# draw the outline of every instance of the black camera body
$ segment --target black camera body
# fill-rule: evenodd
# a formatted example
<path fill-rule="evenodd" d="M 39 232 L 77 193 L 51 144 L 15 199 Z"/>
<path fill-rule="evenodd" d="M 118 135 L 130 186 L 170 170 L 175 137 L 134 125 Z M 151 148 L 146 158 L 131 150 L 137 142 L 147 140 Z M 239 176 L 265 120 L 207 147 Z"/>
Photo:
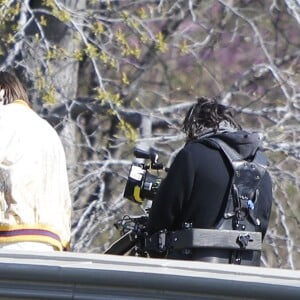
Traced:
<path fill-rule="evenodd" d="M 168 169 L 163 167 L 163 164 L 157 162 L 158 160 L 158 154 L 151 148 L 147 151 L 137 148 L 135 148 L 134 153 L 135 159 L 131 165 L 124 192 L 124 197 L 131 201 L 142 205 L 145 199 L 153 201 L 155 198 L 159 187 L 163 179 L 159 173 L 163 168 L 167 173 Z M 148 253 L 146 247 L 146 241 L 148 234 L 146 226 L 148 219 L 148 212 L 144 215 L 134 217 L 126 215 L 119 221 L 115 225 L 117 229 L 121 231 L 121 238 L 111 245 L 105 252 L 107 254 L 130 255 L 147 257 Z M 145 160 L 149 160 L 151 163 L 145 163 Z"/>
<path fill-rule="evenodd" d="M 143 203 L 144 199 L 154 200 L 163 177 L 160 176 L 158 171 L 163 169 L 163 165 L 157 162 L 158 156 L 156 152 L 151 149 L 149 151 L 145 151 L 141 149 L 135 148 L 134 153 L 135 157 L 139 159 L 150 159 L 150 164 L 145 163 L 136 161 L 132 163 L 129 173 L 124 193 L 124 197 L 139 204 Z M 156 174 L 153 174 L 153 171 L 156 171 Z"/>

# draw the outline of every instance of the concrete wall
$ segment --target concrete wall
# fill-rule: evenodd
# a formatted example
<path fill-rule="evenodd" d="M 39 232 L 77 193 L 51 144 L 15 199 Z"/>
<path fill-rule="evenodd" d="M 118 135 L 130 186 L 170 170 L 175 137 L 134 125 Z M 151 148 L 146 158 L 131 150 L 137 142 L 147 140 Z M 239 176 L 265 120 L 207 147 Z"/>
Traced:
<path fill-rule="evenodd" d="M 119 256 L 100 254 L 66 253 L 40 253 L 8 252 L 0 250 L 0 299 L 132 299 L 215 299 L 258 299 L 287 300 L 300 299 L 300 271 L 239 266 L 170 260 Z"/>

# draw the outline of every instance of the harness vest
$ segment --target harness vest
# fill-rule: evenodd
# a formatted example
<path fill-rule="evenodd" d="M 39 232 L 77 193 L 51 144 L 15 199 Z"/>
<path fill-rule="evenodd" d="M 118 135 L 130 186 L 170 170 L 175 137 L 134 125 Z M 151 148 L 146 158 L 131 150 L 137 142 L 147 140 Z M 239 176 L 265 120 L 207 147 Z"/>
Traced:
<path fill-rule="evenodd" d="M 183 230 L 173 231 L 161 231 L 153 235 L 146 240 L 146 245 L 148 249 L 155 250 L 159 249 L 161 252 L 168 251 L 167 258 L 198 260 L 201 261 L 259 266 L 260 262 L 262 237 L 259 218 L 257 216 L 257 207 L 259 192 L 259 187 L 261 180 L 265 173 L 267 166 L 267 160 L 263 154 L 257 150 L 251 159 L 243 159 L 239 153 L 222 140 L 216 137 L 209 137 L 198 141 L 223 152 L 232 168 L 231 186 L 223 215 L 217 223 L 214 228 L 206 229 L 193 228 L 192 223 L 184 224 Z"/>
<path fill-rule="evenodd" d="M 215 226 L 215 229 L 222 230 L 235 230 L 249 232 L 261 232 L 260 225 L 260 221 L 257 215 L 256 209 L 259 195 L 259 187 L 261 180 L 265 173 L 268 163 L 266 158 L 260 151 L 256 151 L 255 155 L 251 159 L 247 160 L 243 159 L 240 154 L 219 138 L 213 137 L 203 139 L 203 143 L 210 145 L 217 148 L 224 153 L 233 170 L 231 181 L 231 186 L 225 210 L 222 217 Z M 256 265 L 260 265 L 260 250 L 249 251 L 241 250 L 225 250 L 201 249 L 197 256 L 206 257 L 208 261 L 236 264 Z M 245 248 L 251 239 L 250 234 L 239 237 L 237 242 L 241 244 L 241 249 Z"/>

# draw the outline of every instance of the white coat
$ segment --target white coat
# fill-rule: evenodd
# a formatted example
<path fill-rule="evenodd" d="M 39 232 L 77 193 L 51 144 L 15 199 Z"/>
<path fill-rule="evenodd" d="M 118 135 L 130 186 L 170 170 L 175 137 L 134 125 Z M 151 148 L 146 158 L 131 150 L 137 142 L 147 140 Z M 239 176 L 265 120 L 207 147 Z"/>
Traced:
<path fill-rule="evenodd" d="M 20 99 L 10 104 L 0 106 L 0 243 L 39 242 L 53 246 L 56 250 L 64 250 L 68 248 L 70 239 L 71 203 L 66 166 L 65 153 L 60 138 L 53 127 L 39 116 Z"/>

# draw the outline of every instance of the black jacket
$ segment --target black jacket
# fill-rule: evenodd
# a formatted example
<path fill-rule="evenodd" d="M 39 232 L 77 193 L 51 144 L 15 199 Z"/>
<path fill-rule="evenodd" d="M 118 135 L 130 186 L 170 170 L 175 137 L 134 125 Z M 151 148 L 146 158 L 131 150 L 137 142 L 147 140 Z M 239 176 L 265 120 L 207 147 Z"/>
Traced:
<path fill-rule="evenodd" d="M 151 234 L 161 229 L 176 230 L 181 229 L 184 222 L 192 223 L 194 228 L 213 228 L 223 215 L 230 188 L 232 169 L 224 153 L 217 149 L 198 141 L 194 141 L 186 144 L 182 150 L 178 153 L 169 170 L 166 177 L 160 185 L 156 199 L 153 201 L 149 216 L 148 230 Z M 238 131 L 238 132 L 219 134 L 217 138 L 220 138 L 241 154 L 243 158 L 250 158 L 258 149 L 260 142 L 257 135 L 248 133 L 244 131 Z M 259 191 L 259 198 L 256 206 L 257 216 L 261 222 L 261 231 L 263 236 L 265 235 L 269 220 L 272 202 L 272 184 L 270 175 L 266 172 L 261 181 Z"/>

